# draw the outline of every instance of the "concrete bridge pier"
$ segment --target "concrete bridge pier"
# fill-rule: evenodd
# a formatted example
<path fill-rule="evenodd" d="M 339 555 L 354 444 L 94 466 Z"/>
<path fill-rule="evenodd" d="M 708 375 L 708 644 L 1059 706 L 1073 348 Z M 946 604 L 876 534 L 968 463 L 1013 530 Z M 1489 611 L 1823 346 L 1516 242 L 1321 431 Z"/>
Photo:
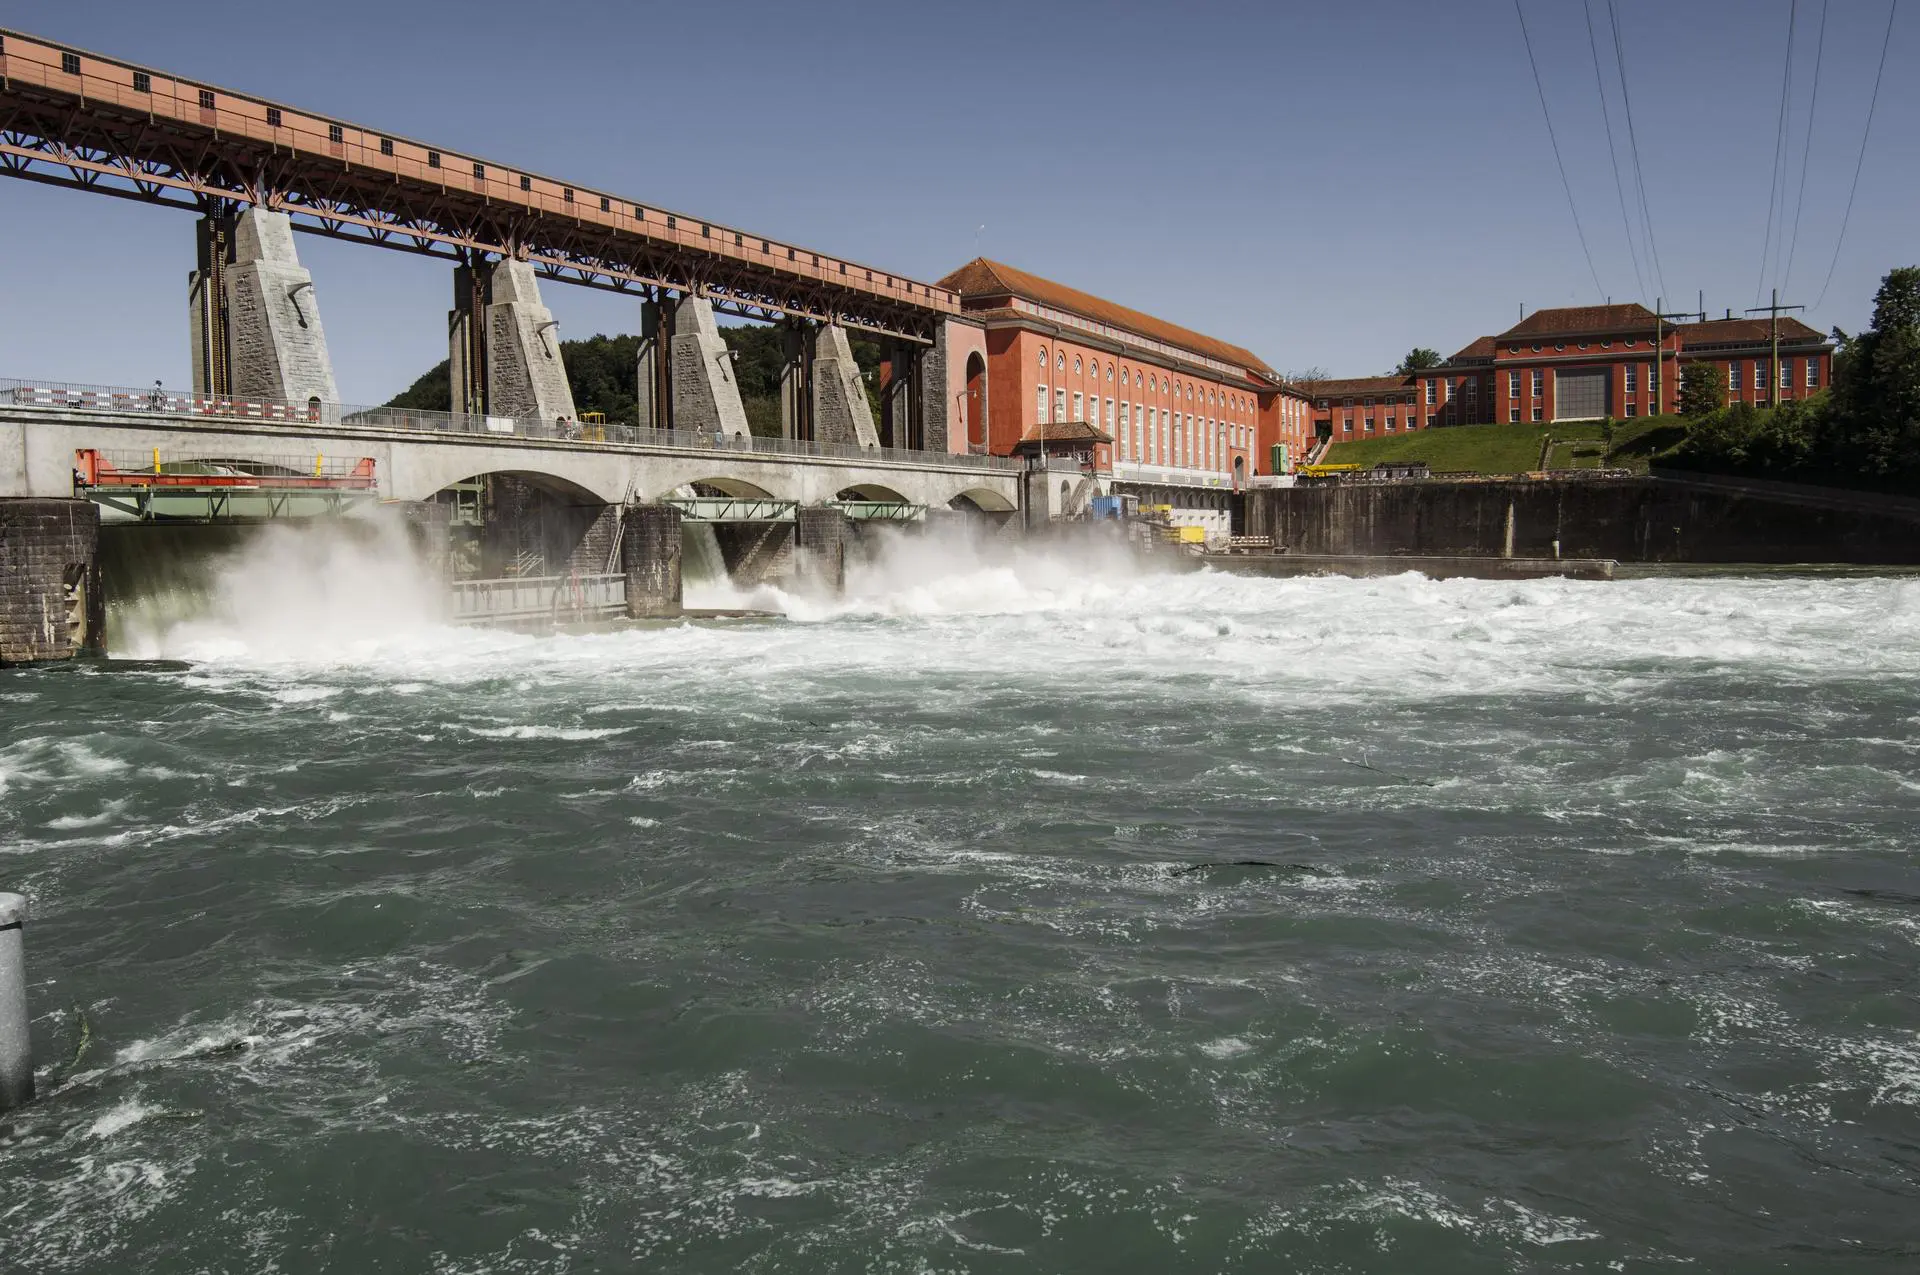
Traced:
<path fill-rule="evenodd" d="M 310 273 L 300 266 L 287 214 L 251 207 L 238 215 L 214 214 L 200 219 L 197 240 L 197 265 L 189 283 L 193 328 L 192 366 L 195 392 L 212 397 L 300 402 L 338 403 L 339 397 Z"/>
<path fill-rule="evenodd" d="M 782 437 L 791 440 L 808 440 L 814 438 L 812 381 L 813 337 L 812 327 L 803 320 L 788 319 L 782 323 L 783 360 L 780 378 L 780 398 Z"/>
<path fill-rule="evenodd" d="M 826 325 L 817 330 L 812 368 L 812 414 L 816 440 L 825 443 L 878 449 L 880 442 L 860 373 L 844 326 Z"/>
<path fill-rule="evenodd" d="M 101 649 L 104 635 L 104 595 L 98 581 L 97 558 L 99 521 L 97 508 L 91 502 L 67 499 L 0 498 L 0 666 L 70 658 L 85 651 Z"/>
<path fill-rule="evenodd" d="M 895 342 L 889 345 L 881 370 L 881 413 L 880 436 L 884 445 L 892 447 L 916 447 L 915 437 L 917 348 L 906 343 Z"/>
<path fill-rule="evenodd" d="M 634 505 L 627 508 L 622 525 L 622 556 L 626 578 L 627 614 L 632 618 L 678 617 L 683 610 L 681 511 L 668 505 Z"/>
<path fill-rule="evenodd" d="M 672 310 L 657 294 L 642 303 L 636 374 L 636 393 L 639 427 L 664 430 L 673 428 L 672 416 L 671 359 L 668 352 L 672 334 Z"/>
<path fill-rule="evenodd" d="M 844 590 L 848 549 L 853 537 L 852 522 L 841 510 L 829 507 L 802 507 L 796 511 L 794 534 L 795 580 L 800 586 L 817 593 L 838 594 Z"/>
<path fill-rule="evenodd" d="M 689 294 L 675 306 L 671 343 L 674 428 L 709 434 L 736 436 L 750 433 L 733 365 L 732 353 L 719 332 L 711 302 L 705 297 Z"/>

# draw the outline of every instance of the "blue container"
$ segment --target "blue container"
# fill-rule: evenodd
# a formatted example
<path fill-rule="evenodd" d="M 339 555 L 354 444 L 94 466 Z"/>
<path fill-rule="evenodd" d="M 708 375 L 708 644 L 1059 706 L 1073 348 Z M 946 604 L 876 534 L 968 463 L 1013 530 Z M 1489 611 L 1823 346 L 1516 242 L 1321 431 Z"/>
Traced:
<path fill-rule="evenodd" d="M 1096 520 L 1116 520 L 1122 517 L 1122 499 L 1117 496 L 1103 496 L 1093 498 L 1090 503 L 1090 516 Z"/>

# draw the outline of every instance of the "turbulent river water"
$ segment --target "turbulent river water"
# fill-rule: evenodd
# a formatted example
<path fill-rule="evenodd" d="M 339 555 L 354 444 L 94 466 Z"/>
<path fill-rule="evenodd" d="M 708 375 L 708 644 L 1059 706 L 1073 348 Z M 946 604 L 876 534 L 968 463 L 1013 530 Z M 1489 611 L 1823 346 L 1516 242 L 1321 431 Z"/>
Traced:
<path fill-rule="evenodd" d="M 0 1267 L 10 1272 L 1147 1271 L 1156 1272 L 1911 1271 L 1920 1265 L 1920 579 L 1705 578 L 1609 583 L 1244 578 L 1137 574 L 1111 562 L 904 547 L 857 576 L 843 605 L 772 598 L 790 617 L 542 638 L 448 629 L 416 607 L 403 563 L 281 538 L 230 572 L 210 613 L 122 617 L 117 660 L 0 674 L 0 885 L 31 896 L 28 946 L 41 1101 L 0 1121 Z"/>

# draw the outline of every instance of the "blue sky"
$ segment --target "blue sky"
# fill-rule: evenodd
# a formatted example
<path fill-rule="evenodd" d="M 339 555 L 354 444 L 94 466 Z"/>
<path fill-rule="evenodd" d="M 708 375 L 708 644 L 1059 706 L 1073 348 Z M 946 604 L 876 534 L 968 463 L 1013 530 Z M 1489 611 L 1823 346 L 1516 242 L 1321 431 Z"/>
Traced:
<path fill-rule="evenodd" d="M 1416 343 L 1450 352 L 1531 308 L 1641 298 L 1616 193 L 1581 0 L 1527 0 L 1525 11 L 1601 288 L 1596 290 L 1562 191 L 1511 0 L 1351 0 L 1338 4 L 849 3 L 763 4 L 520 3 L 271 5 L 110 0 L 7 0 L 3 24 L 933 279 L 980 252 L 1246 346 L 1283 371 L 1319 364 L 1345 376 L 1383 372 Z M 1670 307 L 1741 310 L 1784 271 L 1762 266 L 1790 0 L 1617 0 L 1647 195 Z M 1 180 L 0 373 L 114 383 L 186 382 L 189 214 Z M 450 268 L 434 260 L 302 236 L 346 399 L 380 401 L 444 355 Z M 1884 270 L 1920 259 L 1920 77 L 1920 5 L 1900 13 L 1851 228 L 1815 326 L 1862 327 Z M 1833 254 L 1887 18 L 1887 0 L 1830 0 L 1811 161 L 1786 299 L 1814 304 Z M 545 297 L 569 337 L 634 329 L 637 301 L 550 283 Z M 1822 0 L 1800 0 L 1790 125 L 1788 203 L 1797 190 Z M 1616 83 L 1610 99 L 1625 177 L 1632 173 Z M 1595 0 L 1609 54 L 1606 0 Z"/>

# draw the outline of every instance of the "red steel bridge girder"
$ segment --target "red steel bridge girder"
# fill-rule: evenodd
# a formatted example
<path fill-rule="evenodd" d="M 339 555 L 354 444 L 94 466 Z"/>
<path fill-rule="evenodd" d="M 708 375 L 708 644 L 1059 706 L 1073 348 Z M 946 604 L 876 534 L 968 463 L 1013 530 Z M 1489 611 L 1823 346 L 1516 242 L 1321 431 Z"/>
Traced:
<path fill-rule="evenodd" d="M 805 317 L 924 344 L 959 306 L 954 294 L 886 272 L 415 143 L 8 31 L 0 31 L 0 175 L 203 212 L 231 205 L 256 205 L 287 213 L 302 231 L 467 262 L 476 253 L 528 260 L 549 279 L 618 291 L 662 290 L 705 295 L 722 311 L 758 318 Z"/>

